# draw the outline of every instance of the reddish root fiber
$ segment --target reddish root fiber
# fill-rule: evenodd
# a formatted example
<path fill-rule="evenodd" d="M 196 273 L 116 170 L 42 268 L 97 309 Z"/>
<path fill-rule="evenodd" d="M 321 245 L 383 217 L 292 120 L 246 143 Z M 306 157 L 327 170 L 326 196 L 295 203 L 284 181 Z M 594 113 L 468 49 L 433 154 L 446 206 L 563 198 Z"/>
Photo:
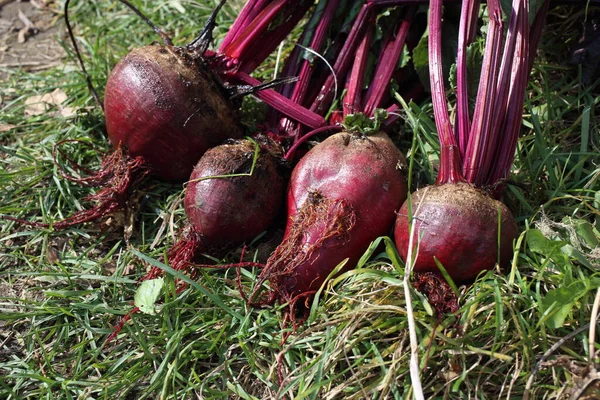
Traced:
<path fill-rule="evenodd" d="M 118 324 L 114 327 L 113 332 L 108 336 L 104 345 L 102 346 L 105 348 L 121 331 L 125 325 L 129 320 L 131 320 L 132 315 L 138 312 L 139 311 L 139 307 L 135 307 L 130 311 L 129 311 L 126 315 L 122 317 Z"/>
<path fill-rule="evenodd" d="M 414 273 L 413 287 L 427 297 L 429 302 L 436 312 L 436 317 L 440 318 L 447 314 L 451 314 L 457 312 L 459 308 L 457 296 L 447 282 L 437 275 L 433 273 Z"/>
<path fill-rule="evenodd" d="M 34 222 L 7 216 L 2 217 L 22 224 L 39 228 L 47 228 L 51 227 L 55 230 L 62 230 L 72 226 L 96 220 L 125 207 L 127 203 L 131 189 L 138 186 L 142 179 L 151 171 L 142 157 L 131 157 L 124 148 L 118 146 L 111 154 L 105 157 L 99 170 L 91 176 L 84 178 L 76 178 L 69 175 L 60 167 L 63 177 L 69 180 L 89 186 L 104 186 L 98 192 L 83 199 L 95 203 L 93 207 L 79 211 L 72 215 L 60 221 L 51 224 Z"/>
<path fill-rule="evenodd" d="M 316 292 L 311 289 L 306 289 L 314 286 L 314 282 L 304 282 L 304 274 L 311 268 L 299 268 L 308 265 L 312 265 L 320 256 L 320 250 L 326 248 L 341 247 L 348 243 L 351 232 L 356 222 L 356 215 L 351 205 L 343 199 L 328 199 L 317 193 L 312 193 L 309 201 L 292 218 L 291 223 L 288 227 L 284 240 L 271 256 L 259 277 L 256 287 L 249 298 L 249 305 L 260 306 L 271 303 L 276 299 L 289 304 L 288 315 L 294 327 L 298 325 L 296 304 L 302 299 L 307 300 Z M 272 289 L 267 296 L 254 300 L 262 288 L 262 284 L 268 280 Z M 321 282 L 327 277 L 320 274 L 308 274 L 306 274 Z"/>

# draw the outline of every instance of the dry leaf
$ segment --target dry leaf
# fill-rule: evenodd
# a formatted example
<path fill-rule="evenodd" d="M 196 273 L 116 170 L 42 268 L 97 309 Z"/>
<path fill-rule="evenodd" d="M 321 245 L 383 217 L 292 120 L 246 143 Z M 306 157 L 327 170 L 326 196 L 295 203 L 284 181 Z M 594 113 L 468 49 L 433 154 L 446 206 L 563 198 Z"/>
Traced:
<path fill-rule="evenodd" d="M 0 124 L 0 133 L 4 133 L 9 131 L 16 127 L 16 125 L 8 124 Z"/>
<path fill-rule="evenodd" d="M 25 100 L 25 115 L 29 116 L 33 116 L 40 115 L 44 113 L 53 106 L 60 106 L 67 98 L 67 96 L 62 89 L 57 88 L 53 92 L 42 95 L 38 95 L 30 97 Z M 70 107 L 60 107 L 62 115 L 62 110 L 69 109 L 73 112 L 76 111 Z"/>
<path fill-rule="evenodd" d="M 76 115 L 77 113 L 77 108 L 76 108 L 68 106 L 61 109 L 61 115 L 66 118 L 68 118 Z"/>
<path fill-rule="evenodd" d="M 46 251 L 46 255 L 48 263 L 53 264 L 60 262 L 60 255 L 57 249 L 52 246 L 47 246 Z"/>
<path fill-rule="evenodd" d="M 46 104 L 41 101 L 43 96 L 39 95 L 38 95 L 27 98 L 25 101 L 25 112 L 24 110 L 26 116 L 32 116 L 39 115 L 43 114 L 46 110 Z"/>
<path fill-rule="evenodd" d="M 18 43 L 24 43 L 30 35 L 31 36 L 37 34 L 39 30 L 19 8 L 18 15 L 19 19 L 22 21 L 25 26 L 19 30 L 18 35 L 18 40 L 17 38 Z"/>

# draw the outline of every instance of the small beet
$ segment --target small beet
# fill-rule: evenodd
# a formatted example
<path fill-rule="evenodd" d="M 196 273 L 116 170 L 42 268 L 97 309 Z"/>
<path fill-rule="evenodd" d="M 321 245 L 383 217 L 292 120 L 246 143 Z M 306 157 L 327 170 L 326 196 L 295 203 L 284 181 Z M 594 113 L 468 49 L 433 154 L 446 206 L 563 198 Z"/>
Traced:
<path fill-rule="evenodd" d="M 115 146 L 119 144 L 126 146 L 132 156 L 142 156 L 151 167 L 154 174 L 164 179 L 181 181 L 187 179 L 194 166 L 206 150 L 219 144 L 228 138 L 239 138 L 242 134 L 236 109 L 229 99 L 225 90 L 211 71 L 206 67 L 201 58 L 193 57 L 185 49 L 166 45 L 154 45 L 134 49 L 114 67 L 107 82 L 104 101 L 107 131 L 111 141 Z"/>
<path fill-rule="evenodd" d="M 415 259 L 414 272 L 431 272 L 440 273 L 433 257 L 436 257 L 456 283 L 472 280 L 482 271 L 492 269 L 497 262 L 504 267 L 509 264 L 513 251 L 512 243 L 519 233 L 516 222 L 512 214 L 504 204 L 488 196 L 486 192 L 466 183 L 434 185 L 417 191 L 411 196 L 412 203 L 414 231 L 413 245 L 419 248 L 413 255 Z M 408 221 L 408 201 L 400 209 L 396 222 L 394 238 L 400 255 L 406 261 L 410 236 Z M 501 216 L 500 223 L 500 249 L 498 249 L 498 220 L 499 212 Z"/>
<path fill-rule="evenodd" d="M 280 210 L 283 201 L 285 185 L 281 164 L 278 160 L 283 156 L 280 146 L 266 138 L 256 138 L 257 142 L 246 139 L 233 141 L 208 150 L 200 160 L 191 175 L 184 201 L 185 212 L 191 225 L 201 237 L 204 245 L 208 247 L 223 246 L 230 244 L 239 244 L 252 239 L 270 226 Z M 240 175 L 238 176 L 223 177 L 228 175 Z"/>

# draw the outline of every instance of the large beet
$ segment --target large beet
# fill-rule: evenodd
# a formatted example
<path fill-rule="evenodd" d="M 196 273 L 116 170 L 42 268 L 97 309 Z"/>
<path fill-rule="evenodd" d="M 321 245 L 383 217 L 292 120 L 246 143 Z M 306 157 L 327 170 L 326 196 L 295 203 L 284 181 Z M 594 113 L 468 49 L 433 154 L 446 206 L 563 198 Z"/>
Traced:
<path fill-rule="evenodd" d="M 273 291 L 270 297 L 294 304 L 296 298 L 308 296 L 316 291 L 335 267 L 345 259 L 349 259 L 345 266 L 345 270 L 352 268 L 371 242 L 379 236 L 388 234 L 395 218 L 395 213 L 407 196 L 407 185 L 400 167 L 405 163 L 404 157 L 384 132 L 371 136 L 342 132 L 332 136 L 310 150 L 293 170 L 287 197 L 288 222 L 282 244 L 273 252 L 258 281 L 269 280 Z"/>
<path fill-rule="evenodd" d="M 507 266 L 512 256 L 512 241 L 516 238 L 518 231 L 514 217 L 505 205 L 499 201 L 493 199 L 484 192 L 466 183 L 435 185 L 416 191 L 411 197 L 413 214 L 414 232 L 413 244 L 418 246 L 418 251 L 412 254 L 416 259 L 414 266 L 414 272 L 440 272 L 433 257 L 436 257 L 455 281 L 462 282 L 474 279 L 481 271 L 492 268 L 499 261 L 501 266 Z M 405 202 L 398 214 L 395 227 L 395 240 L 401 257 L 406 261 L 410 236 L 408 221 L 408 202 Z M 500 249 L 498 249 L 498 226 L 500 212 Z"/>
<path fill-rule="evenodd" d="M 127 55 L 114 67 L 107 82 L 104 101 L 107 131 L 111 141 L 115 146 L 121 143 L 126 146 L 132 156 L 142 156 L 151 166 L 154 174 L 168 180 L 186 180 L 194 166 L 205 151 L 229 138 L 239 138 L 242 133 L 238 121 L 237 113 L 222 86 L 212 72 L 203 64 L 202 60 L 187 53 L 185 49 L 171 46 L 154 45 L 135 49 Z"/>

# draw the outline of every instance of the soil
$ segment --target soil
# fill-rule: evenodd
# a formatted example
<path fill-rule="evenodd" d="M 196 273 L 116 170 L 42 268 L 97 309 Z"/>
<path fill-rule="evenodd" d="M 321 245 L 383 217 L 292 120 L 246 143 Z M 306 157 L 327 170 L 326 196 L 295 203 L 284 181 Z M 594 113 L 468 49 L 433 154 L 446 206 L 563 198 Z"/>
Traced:
<path fill-rule="evenodd" d="M 29 1 L 11 0 L 0 0 L 0 84 L 4 83 L 8 69 L 23 69 L 29 71 L 39 71 L 54 67 L 61 64 L 66 53 L 58 41 L 64 36 L 62 10 L 51 0 L 33 0 Z"/>

